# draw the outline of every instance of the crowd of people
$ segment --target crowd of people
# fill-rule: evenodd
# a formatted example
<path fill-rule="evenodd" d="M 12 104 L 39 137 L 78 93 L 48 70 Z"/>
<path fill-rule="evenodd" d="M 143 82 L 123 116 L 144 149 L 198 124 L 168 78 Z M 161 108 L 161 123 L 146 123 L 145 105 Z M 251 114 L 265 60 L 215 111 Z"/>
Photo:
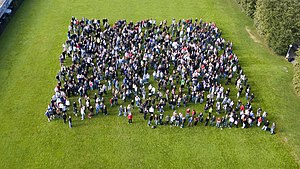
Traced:
<path fill-rule="evenodd" d="M 118 20 L 111 26 L 107 19 L 100 20 L 83 18 L 79 19 L 72 17 L 68 30 L 67 39 L 63 46 L 63 51 L 59 57 L 61 68 L 56 77 L 57 83 L 46 113 L 48 121 L 58 117 L 66 120 L 68 110 L 72 109 L 75 117 L 80 116 L 82 121 L 86 117 L 91 118 L 100 113 L 107 115 L 111 107 L 118 106 L 118 115 L 127 117 L 130 124 L 133 120 L 133 109 L 136 107 L 148 124 L 154 128 L 160 124 L 165 125 L 184 127 L 196 126 L 202 123 L 206 126 L 215 126 L 222 129 L 226 127 L 239 127 L 246 128 L 263 124 L 263 130 L 270 130 L 274 135 L 275 123 L 270 128 L 267 113 L 260 108 L 253 110 L 252 103 L 255 98 L 247 79 L 239 63 L 238 57 L 233 52 L 231 42 L 227 42 L 221 37 L 222 33 L 215 24 L 196 19 L 178 20 L 173 19 L 169 25 L 166 20 L 157 23 L 154 19 L 141 20 L 135 23 L 124 20 Z M 191 111 L 188 107 L 183 114 L 180 110 L 193 104 L 204 105 L 204 109 Z M 71 103 L 70 98 L 74 96 L 79 98 Z M 69 123 L 72 127 L 72 120 L 69 113 Z M 233 97 L 232 91 L 238 91 Z"/>

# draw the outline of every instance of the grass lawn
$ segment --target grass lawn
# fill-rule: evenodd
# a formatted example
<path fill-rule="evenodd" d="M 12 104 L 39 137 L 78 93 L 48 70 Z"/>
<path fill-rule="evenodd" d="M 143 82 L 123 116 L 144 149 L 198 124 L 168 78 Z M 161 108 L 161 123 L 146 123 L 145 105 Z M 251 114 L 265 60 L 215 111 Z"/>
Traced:
<path fill-rule="evenodd" d="M 32 0 L 24 2 L 15 15 L 0 38 L 0 168 L 172 168 L 299 168 L 300 160 L 300 120 L 298 112 L 300 108 L 300 99 L 295 95 L 292 84 L 293 67 L 282 58 L 274 54 L 268 49 L 263 41 L 257 34 L 253 25 L 253 21 L 245 16 L 241 11 L 235 0 L 201 0 L 195 1 L 187 0 L 183 1 L 177 0 L 170 1 L 154 0 L 150 1 L 132 0 L 127 1 L 115 0 L 106 1 L 88 0 L 84 1 L 74 0 L 65 1 L 61 0 Z M 271 120 L 277 122 L 277 134 L 272 136 L 258 128 L 222 130 L 210 127 L 181 128 L 160 127 L 154 130 L 148 128 L 140 115 L 134 116 L 134 125 L 128 125 L 127 120 L 123 117 L 118 118 L 116 110 L 109 116 L 100 115 L 93 119 L 82 121 L 74 119 L 74 128 L 70 129 L 60 121 L 47 122 L 44 112 L 51 96 L 56 82 L 55 76 L 59 69 L 59 62 L 58 57 L 61 53 L 62 43 L 66 40 L 67 28 L 71 16 L 103 19 L 108 17 L 111 23 L 118 19 L 123 19 L 135 21 L 148 18 L 154 18 L 158 21 L 166 19 L 202 18 L 206 21 L 214 21 L 223 32 L 223 37 L 233 42 L 234 46 L 234 51 L 238 56 L 251 85 L 256 97 L 255 109 L 260 106 L 269 113 Z"/>

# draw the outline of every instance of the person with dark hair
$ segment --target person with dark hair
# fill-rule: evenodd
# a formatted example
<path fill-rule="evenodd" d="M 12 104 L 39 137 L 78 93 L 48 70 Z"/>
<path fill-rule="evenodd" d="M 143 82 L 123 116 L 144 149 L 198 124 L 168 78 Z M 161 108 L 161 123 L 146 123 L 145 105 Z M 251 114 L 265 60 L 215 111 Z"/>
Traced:
<path fill-rule="evenodd" d="M 107 111 L 118 104 L 118 98 L 122 99 L 129 106 L 119 107 L 119 116 L 123 115 L 128 118 L 135 106 L 140 108 L 140 113 L 144 113 L 144 119 L 147 120 L 147 112 L 151 113 L 147 124 L 151 125 L 153 118 L 157 124 L 163 124 L 163 116 L 169 113 L 163 109 L 167 103 L 173 111 L 182 105 L 186 106 L 190 103 L 200 104 L 204 103 L 204 111 L 209 113 L 204 124 L 214 126 L 217 118 L 217 127 L 227 126 L 227 120 L 229 119 L 231 127 L 240 123 L 245 127 L 251 127 L 254 119 L 252 104 L 254 97 L 246 78 L 240 65 L 238 57 L 233 51 L 233 43 L 220 37 L 222 33 L 218 28 L 215 23 L 195 22 L 191 19 L 185 20 L 172 20 L 172 25 L 167 25 L 167 21 L 163 21 L 156 25 L 156 21 L 152 19 L 145 20 L 136 23 L 119 20 L 110 26 L 107 18 L 103 18 L 101 26 L 100 20 L 83 18 L 79 19 L 72 17 L 70 24 L 66 41 L 63 45 L 63 51 L 59 57 L 61 65 L 61 69 L 56 76 L 57 83 L 50 103 L 52 111 L 48 110 L 47 119 L 51 120 L 51 112 L 60 116 L 68 111 L 70 97 L 77 96 L 79 109 L 83 121 L 86 109 L 90 111 L 88 118 L 92 116 L 94 107 L 97 115 L 101 108 L 103 114 L 108 115 Z M 202 123 L 204 119 L 203 112 L 196 116 L 196 111 L 191 112 L 188 107 L 185 117 L 182 113 L 174 113 L 171 117 L 166 115 L 166 124 L 170 122 L 174 125 L 183 127 L 187 119 L 188 126 L 197 125 L 198 122 Z M 244 104 L 240 100 L 236 102 L 230 98 L 230 87 L 224 90 L 224 80 L 226 85 L 231 84 L 232 79 L 236 79 L 235 84 L 238 91 L 237 97 L 245 96 L 248 103 Z M 66 56 L 71 57 L 72 62 L 70 66 L 66 67 Z M 77 104 L 73 102 L 73 113 L 77 116 Z M 261 114 L 262 122 L 266 119 L 266 114 Z M 104 98 L 109 99 L 107 103 L 111 105 L 107 108 Z M 225 111 L 226 118 L 220 116 Z M 155 110 L 161 113 L 154 116 Z M 244 86 L 246 95 L 242 95 Z M 89 97 L 93 98 L 92 102 Z"/>
<path fill-rule="evenodd" d="M 213 115 L 210 120 L 210 126 L 214 127 L 214 122 L 215 124 L 216 117 Z"/>
<path fill-rule="evenodd" d="M 67 117 L 66 113 L 63 113 L 62 117 L 63 119 L 64 124 L 66 124 L 66 121 Z"/>
<path fill-rule="evenodd" d="M 152 124 L 152 122 L 154 114 L 150 114 L 148 122 L 148 126 L 151 126 Z"/>
<path fill-rule="evenodd" d="M 163 125 L 163 118 L 164 114 L 161 112 L 159 115 L 159 120 L 158 124 Z"/>
<path fill-rule="evenodd" d="M 77 111 L 78 113 L 77 106 L 77 105 L 75 101 L 73 103 L 73 112 L 76 117 L 77 117 Z"/>
<path fill-rule="evenodd" d="M 199 121 L 199 118 L 195 116 L 194 119 L 194 126 L 198 126 L 197 125 Z"/>
<path fill-rule="evenodd" d="M 200 124 L 201 123 L 202 123 L 204 118 L 203 117 L 203 113 L 201 111 L 198 116 Z"/>
<path fill-rule="evenodd" d="M 208 126 L 208 124 L 210 117 L 208 115 L 205 120 L 205 126 Z"/>
<path fill-rule="evenodd" d="M 262 130 L 266 131 L 268 128 L 269 124 L 269 120 L 266 120 L 264 123 L 264 127 L 263 125 Z"/>
<path fill-rule="evenodd" d="M 105 104 L 103 107 L 103 113 L 104 115 L 108 115 L 108 112 Z"/>

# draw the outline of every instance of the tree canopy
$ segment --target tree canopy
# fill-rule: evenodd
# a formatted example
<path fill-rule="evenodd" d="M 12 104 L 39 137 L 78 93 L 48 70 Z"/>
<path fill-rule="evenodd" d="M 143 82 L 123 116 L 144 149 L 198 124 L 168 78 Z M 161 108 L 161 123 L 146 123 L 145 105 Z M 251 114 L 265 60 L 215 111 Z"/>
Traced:
<path fill-rule="evenodd" d="M 289 45 L 295 43 L 300 43 L 300 0 L 279 0 L 281 1 L 275 0 L 240 0 L 239 2 L 249 16 L 254 18 L 255 25 L 260 34 L 264 36 L 270 48 L 271 48 L 278 54 L 282 55 L 286 54 Z"/>

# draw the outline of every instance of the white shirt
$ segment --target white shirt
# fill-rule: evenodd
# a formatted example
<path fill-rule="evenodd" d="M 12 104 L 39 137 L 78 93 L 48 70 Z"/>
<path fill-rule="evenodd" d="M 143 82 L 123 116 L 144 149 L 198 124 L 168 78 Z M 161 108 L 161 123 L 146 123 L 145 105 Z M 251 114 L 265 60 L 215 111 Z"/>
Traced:
<path fill-rule="evenodd" d="M 150 113 L 154 113 L 154 108 L 151 106 L 149 110 Z"/>

